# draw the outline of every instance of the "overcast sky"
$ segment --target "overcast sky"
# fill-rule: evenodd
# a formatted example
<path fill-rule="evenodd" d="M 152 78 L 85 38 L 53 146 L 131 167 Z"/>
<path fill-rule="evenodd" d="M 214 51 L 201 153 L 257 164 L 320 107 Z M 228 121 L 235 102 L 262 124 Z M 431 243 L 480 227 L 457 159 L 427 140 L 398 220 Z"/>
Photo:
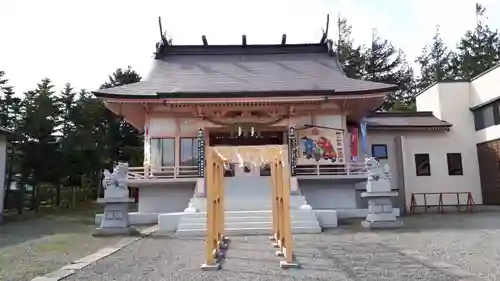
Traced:
<path fill-rule="evenodd" d="M 33 88 L 44 77 L 50 77 L 59 89 L 67 82 L 71 82 L 76 89 L 85 88 L 91 90 L 98 88 L 116 68 L 130 65 L 143 76 L 147 75 L 151 64 L 155 44 L 159 39 L 157 16 L 162 17 L 164 27 L 175 44 L 201 44 L 201 35 L 206 34 L 209 44 L 240 44 L 242 34 L 246 34 L 248 44 L 279 43 L 283 33 L 287 33 L 287 43 L 319 42 L 328 12 L 331 16 L 330 38 L 336 38 L 335 18 L 339 12 L 353 25 L 353 36 L 358 43 L 370 44 L 372 28 L 377 28 L 380 35 L 405 51 L 409 60 L 413 61 L 425 44 L 429 43 L 435 31 L 435 26 L 439 24 L 445 41 L 453 47 L 467 28 L 473 28 L 475 21 L 475 0 L 264 0 L 243 1 L 233 0 L 166 0 L 158 1 L 100 0 L 72 1 L 56 0 L 0 0 L 0 70 L 6 71 L 7 77 L 18 93 Z M 500 1 L 482 0 L 490 16 L 489 25 L 495 28 L 500 27 L 500 18 L 492 16 L 500 13 Z"/>

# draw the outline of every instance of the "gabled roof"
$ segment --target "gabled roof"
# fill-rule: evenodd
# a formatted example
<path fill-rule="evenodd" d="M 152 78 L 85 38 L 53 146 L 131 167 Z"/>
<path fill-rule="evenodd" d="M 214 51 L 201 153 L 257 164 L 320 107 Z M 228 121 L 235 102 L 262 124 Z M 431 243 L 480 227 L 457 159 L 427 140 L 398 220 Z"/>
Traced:
<path fill-rule="evenodd" d="M 352 79 L 345 76 L 339 64 L 335 54 L 327 44 L 284 44 L 282 45 L 246 45 L 166 46 L 156 56 L 154 66 L 147 80 L 113 88 L 97 90 L 93 92 L 96 96 L 114 98 L 193 98 L 271 96 L 308 95 L 363 94 L 368 93 L 385 93 L 395 91 L 398 86 L 386 84 Z"/>
<path fill-rule="evenodd" d="M 2 135 L 6 136 L 10 140 L 19 138 L 19 135 L 18 135 L 12 131 L 3 127 L 0 127 L 0 135 Z"/>
<path fill-rule="evenodd" d="M 367 120 L 367 128 L 380 130 L 391 129 L 403 130 L 408 129 L 438 129 L 447 130 L 453 125 L 445 121 L 439 119 L 434 116 L 432 112 L 374 112 Z"/>

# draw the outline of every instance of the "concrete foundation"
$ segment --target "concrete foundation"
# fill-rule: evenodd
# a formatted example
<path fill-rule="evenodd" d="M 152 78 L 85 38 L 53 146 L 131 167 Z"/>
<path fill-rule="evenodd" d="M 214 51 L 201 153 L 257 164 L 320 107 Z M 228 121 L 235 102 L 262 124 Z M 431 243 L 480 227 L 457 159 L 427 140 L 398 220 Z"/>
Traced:
<path fill-rule="evenodd" d="M 220 265 L 221 264 L 217 263 L 214 265 L 209 265 L 205 264 L 201 265 L 200 269 L 201 268 L 204 271 L 216 271 L 220 269 Z"/>
<path fill-rule="evenodd" d="M 404 225 L 403 221 L 397 220 L 393 221 L 364 221 L 361 223 L 363 227 L 373 229 L 382 229 L 399 228 L 404 226 Z"/>
<path fill-rule="evenodd" d="M 397 192 L 389 191 L 381 192 L 363 192 L 361 196 L 368 199 L 368 213 L 366 217 L 365 221 L 362 222 L 362 226 L 368 228 L 380 229 L 385 228 L 397 228 L 403 226 L 403 222 L 397 219 L 392 207 L 392 202 L 391 197 L 395 197 L 399 194 Z"/>
<path fill-rule="evenodd" d="M 97 203 L 102 203 L 105 205 L 104 209 L 104 214 L 99 228 L 97 228 L 94 234 L 96 236 L 102 236 L 125 235 L 134 235 L 138 233 L 134 228 L 132 228 L 129 220 L 128 205 L 131 201 L 132 203 L 134 199 L 130 198 L 99 198 Z"/>
<path fill-rule="evenodd" d="M 295 262 L 290 263 L 286 261 L 280 261 L 280 268 L 284 269 L 295 268 L 299 268 L 299 264 Z"/>

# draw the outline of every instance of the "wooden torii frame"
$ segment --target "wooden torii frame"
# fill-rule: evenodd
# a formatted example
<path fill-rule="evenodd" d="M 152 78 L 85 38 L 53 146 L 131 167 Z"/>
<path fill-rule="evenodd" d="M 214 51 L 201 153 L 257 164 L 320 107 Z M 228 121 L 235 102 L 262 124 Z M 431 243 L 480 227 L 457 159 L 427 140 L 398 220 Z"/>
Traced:
<path fill-rule="evenodd" d="M 276 256 L 283 256 L 284 260 L 280 261 L 280 268 L 294 268 L 298 267 L 293 255 L 293 242 L 290 209 L 290 176 L 289 165 L 284 159 L 287 150 L 286 146 L 279 145 L 263 146 L 221 147 L 208 147 L 206 155 L 207 218 L 205 263 L 200 267 L 204 270 L 216 270 L 220 268 L 218 260 L 222 256 L 221 251 L 227 248 L 227 238 L 224 233 L 224 163 L 231 162 L 245 161 L 270 165 L 271 170 L 272 190 L 272 232 L 271 240 L 275 242 L 273 246 L 278 249 Z"/>

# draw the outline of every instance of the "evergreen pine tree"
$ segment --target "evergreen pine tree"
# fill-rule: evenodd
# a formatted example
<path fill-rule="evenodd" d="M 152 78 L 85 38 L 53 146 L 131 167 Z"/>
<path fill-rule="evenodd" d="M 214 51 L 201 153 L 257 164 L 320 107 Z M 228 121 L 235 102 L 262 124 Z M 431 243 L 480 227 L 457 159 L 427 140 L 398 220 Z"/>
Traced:
<path fill-rule="evenodd" d="M 401 89 L 387 97 L 379 109 L 382 110 L 388 110 L 393 106 L 395 102 L 406 103 L 413 97 L 414 85 L 413 71 L 409 66 L 402 51 L 393 46 L 388 40 L 381 39 L 374 28 L 371 47 L 364 52 L 365 63 L 364 68 L 364 79 L 371 81 L 398 85 Z"/>
<path fill-rule="evenodd" d="M 420 56 L 417 57 L 416 61 L 420 67 L 420 76 L 417 83 L 419 90 L 422 90 L 434 83 L 440 81 L 453 79 L 453 69 L 451 64 L 453 53 L 448 50 L 448 48 L 442 39 L 439 30 L 439 26 L 437 26 L 435 35 L 433 38 L 433 43 L 424 47 Z"/>
<path fill-rule="evenodd" d="M 335 45 L 337 49 L 337 53 L 339 60 L 344 72 L 348 77 L 356 79 L 360 79 L 364 73 L 365 58 L 363 55 L 363 46 L 355 46 L 353 40 L 351 36 L 352 30 L 352 26 L 348 23 L 346 19 L 339 16 L 337 21 L 339 37 Z"/>
<path fill-rule="evenodd" d="M 18 125 L 20 110 L 20 98 L 15 97 L 15 93 L 12 86 L 8 86 L 8 79 L 5 78 L 5 72 L 0 70 L 0 126 L 1 126 L 10 130 L 16 130 Z"/>
<path fill-rule="evenodd" d="M 457 45 L 457 53 L 453 60 L 453 67 L 455 76 L 464 79 L 471 79 L 497 64 L 500 59 L 500 43 L 498 30 L 494 30 L 489 27 L 486 22 L 487 18 L 485 15 L 486 11 L 485 7 L 478 3 L 476 3 L 476 26 L 474 30 L 468 30 Z"/>
<path fill-rule="evenodd" d="M 37 89 L 25 93 L 25 97 L 22 104 L 22 121 L 20 124 L 20 131 L 25 138 L 20 145 L 22 152 L 21 165 L 22 183 L 29 183 L 33 186 L 32 191 L 32 196 L 31 207 L 37 210 L 39 201 L 39 189 L 41 182 L 52 183 L 58 182 L 59 169 L 60 167 L 58 152 L 58 144 L 56 136 L 57 129 L 60 125 L 60 109 L 58 106 L 51 79 L 45 78 L 38 85 Z"/>
<path fill-rule="evenodd" d="M 131 165 L 139 165 L 142 161 L 143 141 L 138 130 L 124 120 L 122 116 L 117 116 L 108 110 L 107 123 L 108 124 L 106 142 L 108 146 L 107 150 L 111 159 L 113 162 L 122 161 L 127 161 Z M 143 78 L 129 66 L 127 69 L 118 68 L 113 74 L 109 76 L 109 80 L 102 85 L 101 88 L 110 88 L 138 82 Z"/>

